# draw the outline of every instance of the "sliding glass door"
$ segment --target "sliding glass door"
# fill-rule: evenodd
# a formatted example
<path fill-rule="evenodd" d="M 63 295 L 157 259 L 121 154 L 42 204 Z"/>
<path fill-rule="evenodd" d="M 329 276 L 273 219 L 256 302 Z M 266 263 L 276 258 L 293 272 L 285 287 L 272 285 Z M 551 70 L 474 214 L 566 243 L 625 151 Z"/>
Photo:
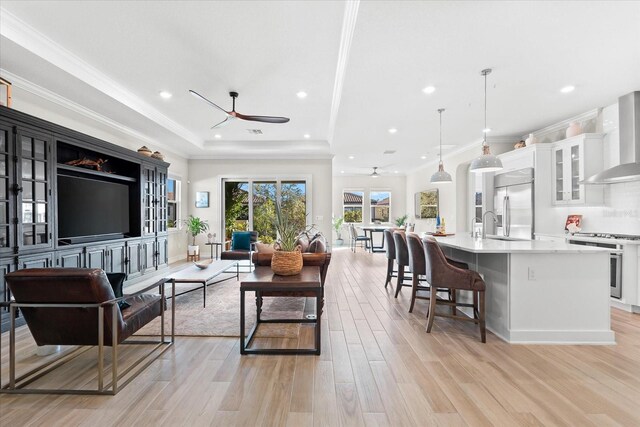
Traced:
<path fill-rule="evenodd" d="M 274 223 L 276 202 L 280 201 L 282 210 L 291 220 L 295 222 L 300 230 L 305 230 L 307 223 L 307 182 L 303 180 L 243 180 L 223 179 L 224 195 L 224 223 L 226 241 L 230 240 L 232 232 L 250 230 L 258 232 L 258 239 L 263 243 L 273 243 L 277 237 Z"/>

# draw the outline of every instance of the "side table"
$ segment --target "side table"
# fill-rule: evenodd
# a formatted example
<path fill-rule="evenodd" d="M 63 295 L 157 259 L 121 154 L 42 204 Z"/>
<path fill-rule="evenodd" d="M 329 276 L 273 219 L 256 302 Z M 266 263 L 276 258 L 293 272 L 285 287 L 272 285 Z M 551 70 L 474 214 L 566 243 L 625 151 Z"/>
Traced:
<path fill-rule="evenodd" d="M 305 266 L 297 276 L 279 276 L 274 274 L 270 267 L 260 266 L 242 280 L 240 287 L 240 354 L 299 355 L 319 355 L 321 351 L 321 319 L 323 300 L 323 289 L 320 274 L 320 268 L 316 266 Z M 272 348 L 258 349 L 250 347 L 258 328 L 261 323 L 314 323 L 315 347 L 310 349 Z M 261 319 L 262 303 L 262 291 L 270 297 L 289 297 L 294 296 L 298 293 L 306 295 L 311 294 L 316 298 L 316 319 L 310 319 L 305 317 L 296 319 Z M 256 292 L 256 323 L 245 338 L 245 292 Z"/>
<path fill-rule="evenodd" d="M 216 260 L 220 259 L 219 258 L 219 251 L 222 247 L 222 243 L 220 242 L 209 242 L 204 244 L 210 246 L 210 250 L 211 256 L 210 254 L 211 259 L 214 259 L 213 256 L 213 249 L 215 245 L 216 256 L 215 257 Z"/>

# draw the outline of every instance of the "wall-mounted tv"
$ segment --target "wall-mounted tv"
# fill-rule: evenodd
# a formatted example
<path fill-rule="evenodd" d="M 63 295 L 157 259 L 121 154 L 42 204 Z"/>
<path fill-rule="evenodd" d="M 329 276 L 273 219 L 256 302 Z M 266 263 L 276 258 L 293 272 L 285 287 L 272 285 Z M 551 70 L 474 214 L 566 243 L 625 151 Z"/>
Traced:
<path fill-rule="evenodd" d="M 124 184 L 72 176 L 58 175 L 58 197 L 57 201 L 58 213 L 58 239 L 68 239 L 84 237 L 112 235 L 126 235 L 130 232 L 129 186 Z"/>

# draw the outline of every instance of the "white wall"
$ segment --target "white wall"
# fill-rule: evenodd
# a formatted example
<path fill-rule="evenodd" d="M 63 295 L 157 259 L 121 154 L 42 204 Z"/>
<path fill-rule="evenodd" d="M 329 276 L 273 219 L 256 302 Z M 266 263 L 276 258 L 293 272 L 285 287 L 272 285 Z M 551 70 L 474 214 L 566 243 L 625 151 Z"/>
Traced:
<path fill-rule="evenodd" d="M 19 97 L 15 90 L 12 108 L 88 135 L 135 151 L 144 144 L 154 151 L 158 148 L 142 142 L 130 136 L 110 127 L 79 115 L 79 114 L 63 108 L 58 105 L 45 100 L 35 104 Z M 169 256 L 170 262 L 186 257 L 186 235 L 182 230 L 169 233 Z M 186 180 L 188 173 L 186 159 L 170 153 L 165 153 L 165 161 L 170 162 L 169 173 L 183 177 L 182 186 L 183 194 L 187 194 L 188 188 Z M 187 214 L 187 203 L 182 203 L 181 212 L 184 218 Z"/>
<path fill-rule="evenodd" d="M 363 212 L 363 224 L 370 224 L 371 220 L 369 195 L 371 191 L 391 191 L 390 212 L 390 219 L 393 223 L 394 219 L 408 213 L 406 207 L 406 201 L 405 197 L 406 189 L 406 176 L 383 176 L 374 179 L 369 176 L 341 176 L 333 176 L 333 216 L 343 216 L 343 190 L 351 190 L 364 191 Z"/>
<path fill-rule="evenodd" d="M 188 198 L 189 214 L 197 216 L 209 222 L 210 228 L 220 236 L 223 231 L 222 220 L 223 216 L 222 195 L 222 178 L 226 177 L 254 179 L 265 178 L 291 178 L 310 177 L 308 184 L 307 192 L 311 195 L 311 218 L 307 221 L 316 225 L 321 232 L 329 239 L 331 235 L 331 187 L 332 163 L 330 159 L 324 160 L 192 160 L 188 161 L 189 178 L 190 184 L 187 191 L 183 191 L 183 198 Z M 209 191 L 210 208 L 195 208 L 195 194 L 200 191 Z M 206 236 L 202 235 L 197 238 L 196 243 L 201 245 L 206 242 Z"/>

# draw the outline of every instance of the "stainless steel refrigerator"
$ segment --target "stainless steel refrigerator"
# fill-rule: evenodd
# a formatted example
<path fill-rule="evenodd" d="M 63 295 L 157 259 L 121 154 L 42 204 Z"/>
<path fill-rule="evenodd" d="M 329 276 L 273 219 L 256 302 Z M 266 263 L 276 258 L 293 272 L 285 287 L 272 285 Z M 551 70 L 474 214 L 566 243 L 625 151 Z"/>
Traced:
<path fill-rule="evenodd" d="M 494 208 L 498 221 L 496 234 L 500 236 L 525 239 L 534 239 L 534 168 L 526 168 L 495 175 L 494 182 L 495 191 L 494 202 Z"/>

